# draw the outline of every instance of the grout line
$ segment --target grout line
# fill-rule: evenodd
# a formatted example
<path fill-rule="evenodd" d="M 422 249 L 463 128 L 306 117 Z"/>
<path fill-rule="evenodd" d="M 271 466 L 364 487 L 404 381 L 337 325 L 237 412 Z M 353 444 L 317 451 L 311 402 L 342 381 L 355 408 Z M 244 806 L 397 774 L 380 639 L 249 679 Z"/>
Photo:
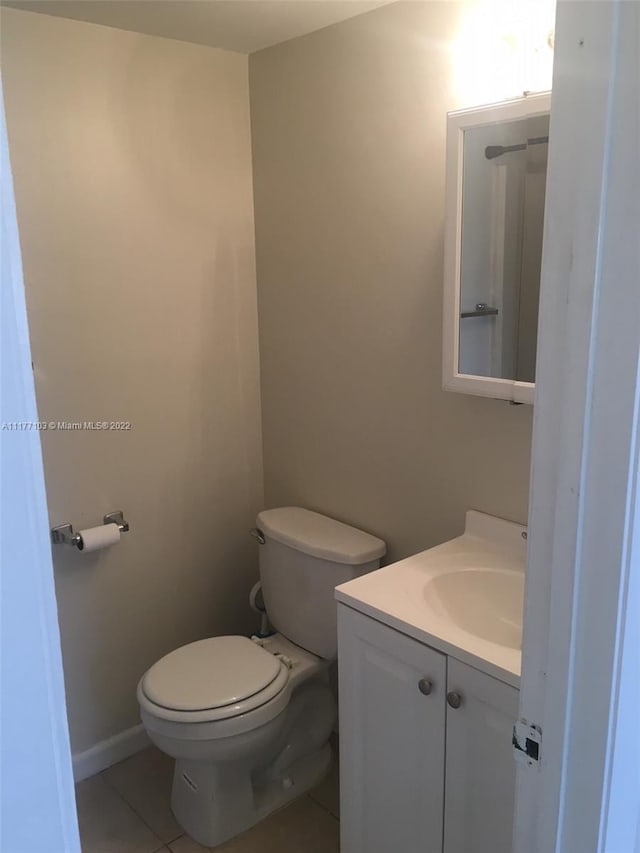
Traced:
<path fill-rule="evenodd" d="M 161 846 L 155 849 L 149 853 L 157 853 L 164 850 L 168 844 L 178 839 L 182 834 L 168 842 L 163 841 L 158 835 L 156 831 L 152 828 L 138 811 L 128 800 L 122 792 L 105 775 L 110 768 L 107 768 L 98 775 L 101 776 L 106 785 L 112 790 L 154 836 L 159 842 Z"/>
<path fill-rule="evenodd" d="M 314 797 L 311 793 L 306 794 L 310 800 L 324 811 L 339 823 L 341 819 L 336 815 L 326 806 L 321 802 Z"/>
<path fill-rule="evenodd" d="M 156 853 L 163 850 L 165 843 L 160 839 L 156 833 L 142 818 L 126 799 L 103 775 L 107 771 L 103 771 L 85 780 L 78 782 L 75 787 L 82 784 L 86 781 L 100 777 L 102 781 L 111 792 L 115 793 L 117 797 L 124 805 L 143 825 L 154 837 L 161 845 L 158 849 L 155 847 L 147 853 Z"/>
<path fill-rule="evenodd" d="M 172 853 L 170 845 L 183 838 L 186 837 L 186 833 L 182 832 L 170 841 L 165 842 L 165 847 L 161 848 L 161 850 L 167 849 L 171 853 Z M 203 848 L 204 850 L 208 850 L 210 848 Z"/>

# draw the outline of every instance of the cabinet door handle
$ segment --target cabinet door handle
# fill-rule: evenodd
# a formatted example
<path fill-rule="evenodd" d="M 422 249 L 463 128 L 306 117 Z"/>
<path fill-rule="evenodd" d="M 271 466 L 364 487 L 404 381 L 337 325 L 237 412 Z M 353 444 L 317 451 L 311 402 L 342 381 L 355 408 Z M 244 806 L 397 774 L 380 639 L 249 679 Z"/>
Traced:
<path fill-rule="evenodd" d="M 462 696 L 458 692 L 452 691 L 447 694 L 447 702 L 451 708 L 456 709 L 460 708 L 462 704 Z"/>
<path fill-rule="evenodd" d="M 425 677 L 424 677 L 419 680 L 418 684 L 418 688 L 421 693 L 425 695 L 431 694 L 433 688 L 433 684 L 431 680 Z"/>

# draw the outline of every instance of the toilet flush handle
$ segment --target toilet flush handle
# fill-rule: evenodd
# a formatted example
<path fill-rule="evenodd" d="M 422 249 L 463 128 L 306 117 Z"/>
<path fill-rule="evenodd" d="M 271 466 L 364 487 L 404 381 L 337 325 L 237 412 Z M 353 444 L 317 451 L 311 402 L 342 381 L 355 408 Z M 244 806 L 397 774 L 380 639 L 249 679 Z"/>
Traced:
<path fill-rule="evenodd" d="M 253 537 L 257 539 L 260 544 L 265 544 L 265 537 L 262 531 L 258 528 L 254 528 L 249 532 Z"/>

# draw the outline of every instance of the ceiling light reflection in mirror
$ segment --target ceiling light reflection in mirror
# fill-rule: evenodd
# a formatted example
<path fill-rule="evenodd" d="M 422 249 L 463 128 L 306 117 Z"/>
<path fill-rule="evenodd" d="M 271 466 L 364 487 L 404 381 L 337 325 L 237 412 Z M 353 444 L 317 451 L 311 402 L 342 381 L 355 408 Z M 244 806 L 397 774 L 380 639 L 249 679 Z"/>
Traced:
<path fill-rule="evenodd" d="M 452 47 L 454 91 L 460 107 L 481 105 L 519 96 L 525 93 L 551 90 L 553 59 L 553 44 L 555 20 L 555 0 L 479 0 L 465 6 L 461 14 L 461 23 Z"/>

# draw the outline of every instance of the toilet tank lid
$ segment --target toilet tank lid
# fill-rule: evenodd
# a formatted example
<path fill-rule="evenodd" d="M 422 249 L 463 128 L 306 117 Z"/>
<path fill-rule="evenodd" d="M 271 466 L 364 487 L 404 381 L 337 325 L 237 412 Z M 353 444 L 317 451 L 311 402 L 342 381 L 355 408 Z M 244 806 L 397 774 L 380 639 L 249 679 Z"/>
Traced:
<path fill-rule="evenodd" d="M 360 565 L 381 557 L 386 553 L 386 545 L 384 541 L 363 531 L 315 512 L 297 507 L 281 507 L 260 512 L 257 518 L 257 525 L 265 534 L 274 540 L 312 556 L 341 564 Z"/>

